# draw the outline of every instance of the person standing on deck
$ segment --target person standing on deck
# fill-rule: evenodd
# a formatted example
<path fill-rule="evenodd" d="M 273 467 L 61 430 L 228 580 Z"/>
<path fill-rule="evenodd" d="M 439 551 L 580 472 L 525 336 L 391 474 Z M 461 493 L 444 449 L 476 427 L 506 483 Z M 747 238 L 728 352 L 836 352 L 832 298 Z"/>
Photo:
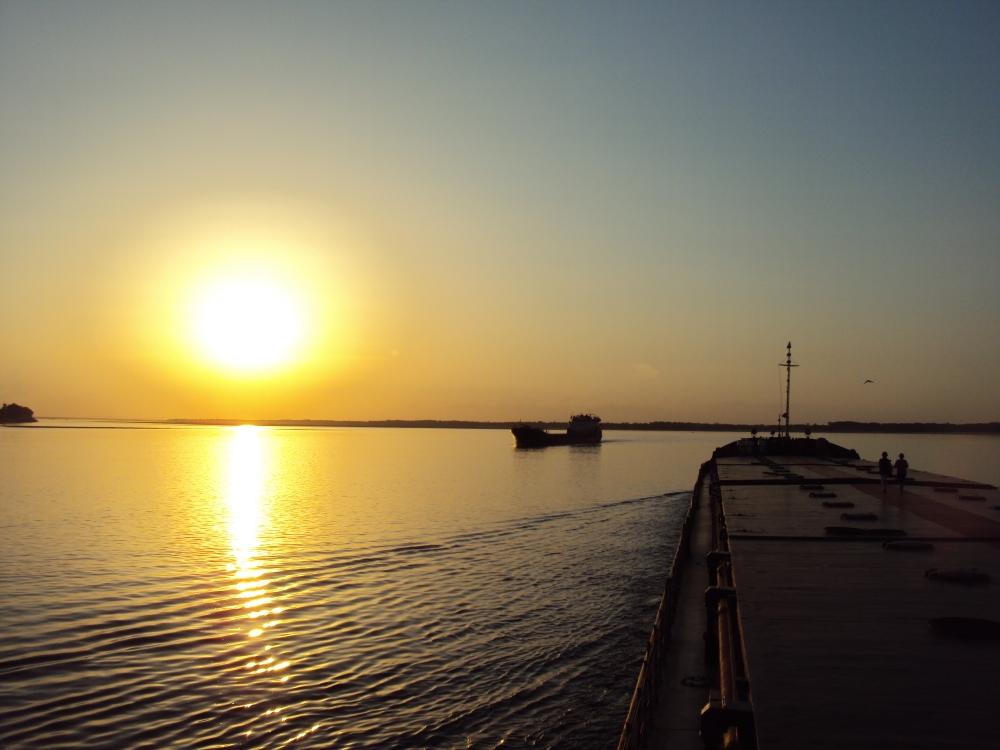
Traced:
<path fill-rule="evenodd" d="M 908 467 L 908 463 L 905 459 L 903 453 L 899 453 L 899 458 L 895 463 L 895 468 L 900 491 L 902 493 Z"/>
<path fill-rule="evenodd" d="M 887 452 L 883 451 L 882 456 L 878 463 L 878 466 L 883 492 L 886 492 L 889 480 L 892 474 L 892 463 L 888 456 Z"/>

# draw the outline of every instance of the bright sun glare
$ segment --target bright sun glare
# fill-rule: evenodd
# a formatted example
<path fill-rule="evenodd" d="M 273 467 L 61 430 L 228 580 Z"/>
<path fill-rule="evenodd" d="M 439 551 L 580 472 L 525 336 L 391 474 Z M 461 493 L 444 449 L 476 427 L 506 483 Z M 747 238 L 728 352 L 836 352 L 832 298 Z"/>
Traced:
<path fill-rule="evenodd" d="M 271 281 L 242 279 L 225 282 L 210 287 L 200 300 L 195 315 L 195 333 L 200 348 L 212 361 L 235 369 L 252 370 L 268 368 L 288 363 L 295 353 L 301 341 L 304 326 L 303 315 L 295 296 L 285 289 Z"/>

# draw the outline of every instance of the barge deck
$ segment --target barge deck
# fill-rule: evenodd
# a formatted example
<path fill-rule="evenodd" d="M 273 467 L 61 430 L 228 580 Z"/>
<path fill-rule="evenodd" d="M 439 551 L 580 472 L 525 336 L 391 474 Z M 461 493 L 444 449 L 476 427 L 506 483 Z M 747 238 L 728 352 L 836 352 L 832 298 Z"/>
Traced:
<path fill-rule="evenodd" d="M 786 440 L 787 454 L 738 455 L 737 443 L 721 448 L 702 468 L 621 740 L 619 749 L 702 748 L 934 748 L 1000 746 L 1000 733 L 991 707 L 1000 683 L 1000 493 L 991 486 L 921 471 L 911 471 L 902 490 L 894 482 L 884 493 L 873 462 L 810 454 L 810 441 Z"/>

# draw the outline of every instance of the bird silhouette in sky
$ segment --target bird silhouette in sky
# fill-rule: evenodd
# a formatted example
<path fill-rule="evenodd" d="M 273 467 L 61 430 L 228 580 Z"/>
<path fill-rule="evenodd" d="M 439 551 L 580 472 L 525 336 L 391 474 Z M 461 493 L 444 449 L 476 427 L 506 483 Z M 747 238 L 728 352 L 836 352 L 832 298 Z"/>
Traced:
<path fill-rule="evenodd" d="M 869 384 L 869 383 L 873 384 L 873 381 L 869 379 L 866 379 L 863 384 Z"/>

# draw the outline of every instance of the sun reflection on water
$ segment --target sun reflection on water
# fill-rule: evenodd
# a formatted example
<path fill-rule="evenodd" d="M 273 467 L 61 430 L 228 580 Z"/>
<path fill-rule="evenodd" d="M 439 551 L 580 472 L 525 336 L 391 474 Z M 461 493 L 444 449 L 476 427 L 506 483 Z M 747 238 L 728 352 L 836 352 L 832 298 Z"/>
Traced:
<path fill-rule="evenodd" d="M 270 521 L 270 498 L 269 490 L 275 469 L 267 438 L 267 429 L 255 426 L 241 426 L 233 429 L 225 464 L 225 483 L 224 500 L 228 517 L 227 528 L 233 561 L 226 566 L 234 579 L 233 588 L 239 614 L 235 618 L 241 637 L 246 639 L 249 652 L 242 670 L 244 677 L 256 683 L 263 680 L 272 685 L 286 683 L 289 679 L 290 661 L 279 657 L 271 636 L 282 621 L 276 617 L 285 610 L 270 589 L 275 572 L 267 559 L 267 551 L 261 541 Z M 271 707 L 260 716 L 270 718 L 282 709 Z"/>
<path fill-rule="evenodd" d="M 236 561 L 228 567 L 237 571 L 237 578 L 247 577 L 243 572 L 255 569 L 254 561 L 259 545 L 259 529 L 262 519 L 265 472 L 263 450 L 260 437 L 260 428 L 252 426 L 241 426 L 233 430 L 226 475 L 227 483 L 225 497 L 229 512 L 229 530 L 232 548 Z M 242 583 L 237 586 L 241 590 L 248 588 Z"/>

